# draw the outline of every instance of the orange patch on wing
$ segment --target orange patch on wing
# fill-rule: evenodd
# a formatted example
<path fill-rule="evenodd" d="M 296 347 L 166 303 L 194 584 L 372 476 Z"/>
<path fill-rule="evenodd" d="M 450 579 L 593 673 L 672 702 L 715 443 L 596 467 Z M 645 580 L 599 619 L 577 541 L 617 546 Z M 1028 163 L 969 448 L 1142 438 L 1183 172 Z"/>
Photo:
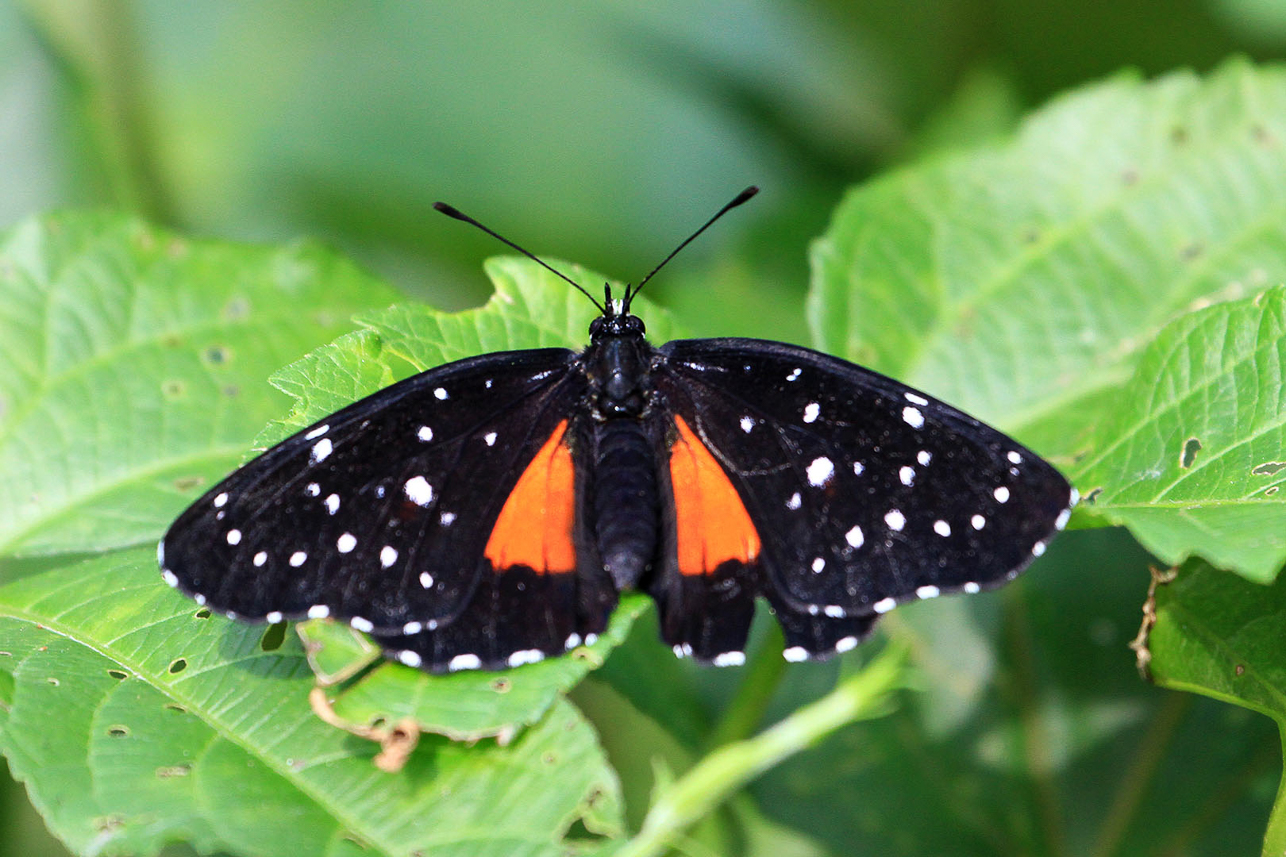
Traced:
<path fill-rule="evenodd" d="M 682 418 L 676 415 L 675 419 L 679 434 L 670 449 L 670 472 L 676 512 L 678 568 L 683 575 L 700 575 L 713 572 L 721 563 L 733 559 L 750 565 L 757 557 L 761 547 L 759 536 L 739 496 L 721 466 Z"/>
<path fill-rule="evenodd" d="M 575 510 L 574 469 L 569 448 L 563 442 L 568 423 L 563 419 L 527 466 L 507 498 L 494 526 L 484 552 L 497 571 L 521 564 L 541 573 L 565 573 L 575 569 L 575 549 L 573 538 Z"/>

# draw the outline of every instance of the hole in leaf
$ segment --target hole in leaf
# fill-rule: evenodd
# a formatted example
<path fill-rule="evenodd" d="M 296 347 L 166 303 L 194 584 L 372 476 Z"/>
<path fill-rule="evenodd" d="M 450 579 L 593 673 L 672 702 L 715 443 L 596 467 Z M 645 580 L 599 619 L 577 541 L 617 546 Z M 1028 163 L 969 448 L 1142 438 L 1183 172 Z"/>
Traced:
<path fill-rule="evenodd" d="M 1251 474 L 1261 476 L 1271 476 L 1276 474 L 1286 468 L 1286 462 L 1280 462 L 1270 461 L 1261 464 L 1252 469 Z"/>
<path fill-rule="evenodd" d="M 56 687 L 60 686 L 60 680 L 54 677 L 48 677 L 47 682 L 52 686 Z"/>
<path fill-rule="evenodd" d="M 1235 675 L 1241 677 L 1245 672 L 1245 666 L 1242 664 L 1235 664 Z"/>
<path fill-rule="evenodd" d="M 1171 131 L 1170 136 L 1171 142 L 1175 145 L 1180 146 L 1188 143 L 1189 135 L 1187 129 L 1182 126 L 1176 126 Z"/>
<path fill-rule="evenodd" d="M 118 724 L 111 726 L 107 729 L 107 734 L 112 737 L 129 737 L 131 733 L 127 726 Z"/>
<path fill-rule="evenodd" d="M 1273 140 L 1272 136 L 1262 124 L 1256 123 L 1251 127 L 1251 135 L 1255 142 L 1262 144 L 1271 144 Z"/>
<path fill-rule="evenodd" d="M 274 651 L 280 648 L 284 642 L 286 630 L 286 622 L 280 622 L 269 626 L 261 637 L 260 646 L 263 651 L 267 652 Z"/>
<path fill-rule="evenodd" d="M 0 657 L 11 657 L 12 653 L 8 651 L 0 651 Z"/>
<path fill-rule="evenodd" d="M 1204 251 L 1204 247 L 1199 242 L 1192 242 L 1182 248 L 1180 252 L 1180 258 L 1184 261 L 1191 261 L 1201 256 Z"/>
<path fill-rule="evenodd" d="M 186 388 L 182 381 L 175 379 L 171 379 L 162 382 L 162 392 L 165 397 L 169 399 L 176 399 L 183 396 Z"/>
<path fill-rule="evenodd" d="M 166 779 L 186 776 L 191 773 L 192 765 L 189 763 L 182 763 L 177 765 L 160 767 L 156 769 L 155 774 L 158 778 Z"/>
<path fill-rule="evenodd" d="M 180 705 L 175 703 L 166 703 L 162 708 L 181 714 L 187 713 L 187 709 Z"/>
<path fill-rule="evenodd" d="M 512 684 L 510 680 L 503 678 L 496 678 L 491 684 L 491 688 L 498 693 L 507 693 L 512 688 Z"/>
<path fill-rule="evenodd" d="M 172 674 L 177 674 L 186 669 L 187 663 L 185 658 L 177 658 L 168 666 L 168 672 Z"/>
<path fill-rule="evenodd" d="M 1180 462 L 1180 466 L 1185 469 L 1192 467 L 1198 452 L 1202 449 L 1202 445 L 1198 438 L 1193 437 L 1185 441 L 1181 454 Z"/>
<path fill-rule="evenodd" d="M 1093 505 L 1097 499 L 1103 492 L 1103 488 L 1097 487 L 1088 492 L 1084 498 L 1083 502 L 1089 505 Z"/>
<path fill-rule="evenodd" d="M 207 608 L 201 608 L 194 613 L 194 618 L 201 619 L 208 619 L 211 615 L 211 611 Z"/>
<path fill-rule="evenodd" d="M 385 727 L 387 723 L 386 717 L 378 716 L 371 720 L 369 725 L 371 729 L 381 729 Z"/>
<path fill-rule="evenodd" d="M 203 354 L 203 359 L 208 363 L 212 365 L 220 365 L 229 361 L 231 356 L 230 350 L 226 346 L 216 345 L 206 349 Z"/>
<path fill-rule="evenodd" d="M 1137 184 L 1139 180 L 1139 174 L 1137 170 L 1133 168 L 1128 168 L 1121 172 L 1121 181 L 1123 185 L 1130 186 Z"/>
<path fill-rule="evenodd" d="M 239 386 L 235 385 L 228 385 L 222 388 L 222 392 L 225 397 L 234 398 L 238 396 L 240 392 Z"/>
<path fill-rule="evenodd" d="M 129 676 L 125 671 L 117 669 L 108 669 L 107 674 L 111 677 L 117 680 L 123 680 Z"/>
<path fill-rule="evenodd" d="M 547 752 L 542 755 L 541 762 L 547 765 L 555 765 L 558 761 L 558 756 L 552 752 Z"/>
<path fill-rule="evenodd" d="M 1274 496 L 1279 490 L 1279 486 L 1271 486 L 1265 490 L 1264 494 L 1269 497 Z"/>

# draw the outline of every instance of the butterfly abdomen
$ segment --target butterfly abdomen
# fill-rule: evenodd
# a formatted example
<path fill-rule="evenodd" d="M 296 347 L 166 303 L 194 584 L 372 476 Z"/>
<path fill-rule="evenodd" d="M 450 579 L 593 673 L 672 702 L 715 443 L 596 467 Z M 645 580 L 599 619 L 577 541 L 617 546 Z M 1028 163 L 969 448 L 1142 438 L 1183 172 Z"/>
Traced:
<path fill-rule="evenodd" d="M 640 579 L 654 559 L 657 546 L 660 511 L 656 471 L 656 456 L 654 444 L 641 421 L 629 418 L 617 418 L 598 423 L 594 428 L 595 462 L 593 473 L 596 540 L 605 570 L 610 574 L 618 590 L 637 587 Z"/>

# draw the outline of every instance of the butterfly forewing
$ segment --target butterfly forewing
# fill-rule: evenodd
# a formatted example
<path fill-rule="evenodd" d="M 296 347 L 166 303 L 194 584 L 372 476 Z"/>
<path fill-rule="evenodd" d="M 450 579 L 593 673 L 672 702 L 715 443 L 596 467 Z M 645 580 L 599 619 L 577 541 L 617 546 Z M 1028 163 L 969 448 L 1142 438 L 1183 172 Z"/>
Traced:
<path fill-rule="evenodd" d="M 658 349 L 665 359 L 653 380 L 669 407 L 689 421 L 734 482 L 763 542 L 761 566 L 765 594 L 783 616 L 786 632 L 811 654 L 828 641 L 847 647 L 869 627 L 854 619 L 884 612 L 899 602 L 959 590 L 971 592 L 1013 577 L 1044 549 L 1047 539 L 1065 524 L 1075 498 L 1068 483 L 1051 466 L 1003 434 L 946 405 L 879 374 L 807 349 L 755 339 L 673 341 Z"/>
<path fill-rule="evenodd" d="M 161 556 L 166 580 L 213 608 L 246 618 L 271 620 L 329 615 L 352 620 L 359 629 L 396 633 L 407 627 L 449 623 L 470 603 L 486 560 L 482 554 L 494 521 L 523 468 L 585 393 L 585 375 L 572 370 L 577 355 L 562 348 L 484 355 L 425 372 L 376 393 L 282 442 L 208 492 L 176 521 L 162 543 Z"/>

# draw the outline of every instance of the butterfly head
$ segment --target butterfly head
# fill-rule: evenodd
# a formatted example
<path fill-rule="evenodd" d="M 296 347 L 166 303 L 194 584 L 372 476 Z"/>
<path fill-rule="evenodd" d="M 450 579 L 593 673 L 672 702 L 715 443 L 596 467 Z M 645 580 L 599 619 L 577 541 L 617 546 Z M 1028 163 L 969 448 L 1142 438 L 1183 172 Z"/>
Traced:
<path fill-rule="evenodd" d="M 617 337 L 642 338 L 646 331 L 642 320 L 630 312 L 631 291 L 627 287 L 624 297 L 613 299 L 610 284 L 605 284 L 605 297 L 602 314 L 591 321 L 589 329 L 591 342 L 596 343 L 608 337 Z"/>

